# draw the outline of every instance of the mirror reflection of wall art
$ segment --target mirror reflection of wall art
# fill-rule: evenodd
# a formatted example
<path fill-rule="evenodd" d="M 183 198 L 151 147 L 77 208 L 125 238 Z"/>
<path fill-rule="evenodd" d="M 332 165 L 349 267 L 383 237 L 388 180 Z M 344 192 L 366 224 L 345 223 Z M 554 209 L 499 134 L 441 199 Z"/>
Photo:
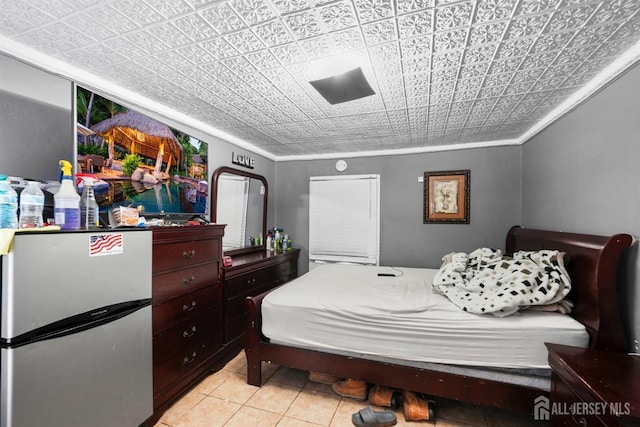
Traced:
<path fill-rule="evenodd" d="M 446 171 L 424 172 L 424 223 L 463 223 L 468 224 L 470 221 L 470 193 L 469 189 L 470 181 L 470 170 L 459 170 L 455 171 Z"/>

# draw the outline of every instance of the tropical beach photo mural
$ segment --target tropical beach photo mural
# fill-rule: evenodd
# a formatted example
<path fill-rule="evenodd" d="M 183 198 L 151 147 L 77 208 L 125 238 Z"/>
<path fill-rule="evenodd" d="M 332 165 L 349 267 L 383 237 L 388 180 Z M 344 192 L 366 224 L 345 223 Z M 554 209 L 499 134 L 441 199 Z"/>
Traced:
<path fill-rule="evenodd" d="M 88 178 L 93 180 L 95 193 L 102 215 L 118 205 L 136 208 L 142 217 L 179 216 L 189 218 L 197 215 L 202 216 L 208 214 L 208 195 L 207 144 L 185 133 L 83 88 L 77 86 L 77 151 L 78 163 L 75 167 L 79 192 Z"/>

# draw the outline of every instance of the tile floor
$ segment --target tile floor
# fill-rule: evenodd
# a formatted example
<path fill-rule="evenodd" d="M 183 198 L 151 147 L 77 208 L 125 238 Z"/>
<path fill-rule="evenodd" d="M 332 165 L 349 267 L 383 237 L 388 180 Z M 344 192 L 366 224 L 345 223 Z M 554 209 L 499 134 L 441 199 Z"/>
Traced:
<path fill-rule="evenodd" d="M 205 378 L 164 413 L 155 427 L 213 427 L 217 426 L 232 427 L 319 427 L 352 427 L 351 415 L 368 404 L 336 395 L 329 386 L 308 381 L 308 372 L 265 364 L 263 371 L 264 385 L 260 388 L 246 384 L 246 362 L 242 352 L 221 370 Z M 406 422 L 401 410 L 395 410 L 399 426 L 476 427 L 547 427 L 547 422 L 534 422 L 531 417 L 447 400 L 437 400 L 435 421 Z"/>

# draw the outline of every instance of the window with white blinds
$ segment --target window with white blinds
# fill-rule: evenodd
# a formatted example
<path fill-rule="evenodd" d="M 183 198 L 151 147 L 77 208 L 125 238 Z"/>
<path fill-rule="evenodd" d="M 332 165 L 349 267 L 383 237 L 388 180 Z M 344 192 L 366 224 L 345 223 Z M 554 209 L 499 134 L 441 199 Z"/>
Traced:
<path fill-rule="evenodd" d="M 246 246 L 245 237 L 249 184 L 249 178 L 231 174 L 221 174 L 218 181 L 218 188 L 217 197 L 218 203 L 216 215 L 216 222 L 222 224 L 226 224 L 223 241 L 224 249 L 242 248 Z"/>
<path fill-rule="evenodd" d="M 363 263 L 377 265 L 379 261 L 379 175 L 350 175 L 352 176 L 310 177 L 310 199 L 309 203 L 310 219 L 309 257 L 311 261 L 329 261 Z"/>

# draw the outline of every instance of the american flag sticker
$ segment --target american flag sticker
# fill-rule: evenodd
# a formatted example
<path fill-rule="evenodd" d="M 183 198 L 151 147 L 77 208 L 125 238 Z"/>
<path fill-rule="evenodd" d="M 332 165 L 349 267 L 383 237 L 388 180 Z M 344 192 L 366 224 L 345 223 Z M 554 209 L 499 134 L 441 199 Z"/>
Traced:
<path fill-rule="evenodd" d="M 90 239 L 90 256 L 98 256 L 119 254 L 123 253 L 123 233 L 109 233 L 107 234 L 99 234 L 91 235 Z"/>

